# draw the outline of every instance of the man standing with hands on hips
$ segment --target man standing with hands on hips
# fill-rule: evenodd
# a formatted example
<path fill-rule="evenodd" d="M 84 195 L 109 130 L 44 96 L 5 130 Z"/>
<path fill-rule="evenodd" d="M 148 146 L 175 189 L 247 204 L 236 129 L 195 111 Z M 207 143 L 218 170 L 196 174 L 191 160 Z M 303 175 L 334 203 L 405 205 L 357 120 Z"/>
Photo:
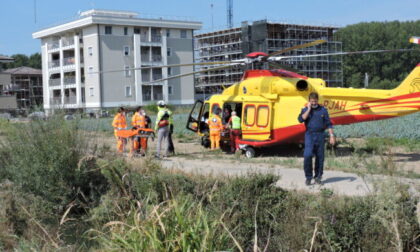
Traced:
<path fill-rule="evenodd" d="M 324 157 L 324 147 L 325 143 L 324 139 L 325 135 L 324 134 L 326 128 L 329 132 L 329 143 L 334 146 L 335 140 L 332 124 L 328 112 L 326 108 L 318 104 L 319 97 L 317 93 L 313 92 L 309 94 L 309 101 L 298 117 L 298 122 L 303 123 L 304 121 L 306 128 L 305 137 L 304 160 L 304 170 L 306 179 L 305 184 L 310 186 L 312 178 L 315 178 L 315 183 L 319 184 L 323 183 L 321 181 L 323 173 Z M 313 176 L 312 159 L 313 155 L 315 155 L 315 176 Z"/>

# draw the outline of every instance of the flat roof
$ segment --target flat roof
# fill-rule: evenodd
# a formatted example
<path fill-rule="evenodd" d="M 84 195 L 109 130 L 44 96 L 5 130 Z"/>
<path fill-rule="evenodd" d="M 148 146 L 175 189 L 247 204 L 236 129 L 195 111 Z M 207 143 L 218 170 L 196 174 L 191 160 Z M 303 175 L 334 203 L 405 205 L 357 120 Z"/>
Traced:
<path fill-rule="evenodd" d="M 135 17 L 139 14 L 135 12 L 100 10 L 90 10 L 81 13 L 75 20 L 58 25 L 43 29 L 33 33 L 32 37 L 36 39 L 50 36 L 71 30 L 88 26 L 95 24 L 130 26 L 138 26 L 167 28 L 188 29 L 196 30 L 202 28 L 202 22 L 194 21 L 157 18 L 149 18 Z"/>
<path fill-rule="evenodd" d="M 257 21 L 256 21 L 249 23 L 246 21 L 241 25 L 251 26 L 254 24 L 262 24 L 264 23 L 268 25 L 288 26 L 303 27 L 308 28 L 306 27 L 325 29 L 339 29 L 339 27 L 332 26 L 326 25 L 318 25 L 296 24 L 277 21 L 261 20 Z M 197 34 L 193 37 L 197 38 L 201 38 L 209 36 L 216 36 L 233 33 L 234 32 L 240 32 L 242 31 L 241 27 L 234 27 L 232 28 L 217 30 L 209 32 L 205 32 Z"/>

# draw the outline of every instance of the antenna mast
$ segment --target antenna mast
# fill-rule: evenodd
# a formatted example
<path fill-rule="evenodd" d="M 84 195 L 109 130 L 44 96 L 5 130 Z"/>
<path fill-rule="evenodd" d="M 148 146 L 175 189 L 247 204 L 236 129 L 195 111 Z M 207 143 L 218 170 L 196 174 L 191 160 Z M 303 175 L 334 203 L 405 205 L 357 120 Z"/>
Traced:
<path fill-rule="evenodd" d="M 227 0 L 227 24 L 228 28 L 233 28 L 233 0 Z"/>

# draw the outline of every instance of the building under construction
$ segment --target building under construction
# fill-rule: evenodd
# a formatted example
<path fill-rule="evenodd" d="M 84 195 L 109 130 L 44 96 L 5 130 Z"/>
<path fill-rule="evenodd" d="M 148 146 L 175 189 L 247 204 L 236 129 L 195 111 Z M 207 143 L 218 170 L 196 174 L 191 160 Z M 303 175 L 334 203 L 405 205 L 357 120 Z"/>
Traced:
<path fill-rule="evenodd" d="M 5 97 L 12 96 L 16 96 L 17 109 L 24 111 L 27 111 L 32 108 L 41 107 L 43 103 L 42 73 L 41 69 L 36 69 L 29 67 L 17 67 L 19 68 L 8 69 L 0 73 L 1 76 L 0 81 L 0 96 Z"/>
<path fill-rule="evenodd" d="M 251 23 L 243 22 L 241 27 L 200 34 L 195 36 L 195 50 L 196 62 L 208 62 L 234 60 L 244 58 L 248 53 L 257 51 L 261 52 L 270 53 L 305 43 L 320 39 L 326 40 L 327 42 L 316 46 L 290 51 L 281 55 L 297 55 L 318 54 L 338 52 L 342 52 L 342 42 L 334 40 L 334 34 L 338 27 L 320 26 L 298 25 L 270 22 L 266 20 Z M 321 57 L 295 58 L 286 60 L 275 65 L 269 66 L 272 68 L 282 68 L 296 72 L 311 77 L 324 79 L 329 86 L 342 86 L 343 81 L 342 76 L 342 60 L 340 56 L 325 56 Z M 243 66 L 236 66 L 227 69 L 198 73 L 195 77 L 196 93 L 206 95 L 219 92 L 225 87 L 241 80 L 244 68 Z M 195 71 L 204 70 L 214 66 L 197 66 Z"/>

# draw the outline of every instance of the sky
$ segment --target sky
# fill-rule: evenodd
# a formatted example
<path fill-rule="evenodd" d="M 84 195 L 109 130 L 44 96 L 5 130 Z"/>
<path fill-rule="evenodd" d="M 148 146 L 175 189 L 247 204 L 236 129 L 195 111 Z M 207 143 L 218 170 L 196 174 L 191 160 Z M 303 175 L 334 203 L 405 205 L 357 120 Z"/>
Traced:
<path fill-rule="evenodd" d="M 226 6 L 226 0 L 156 0 L 152 1 L 130 0 L 0 0 L 0 22 L 1 26 L 0 41 L 0 55 L 9 55 L 21 53 L 29 55 L 40 51 L 40 41 L 32 38 L 32 33 L 52 25 L 62 23 L 77 16 L 79 11 L 83 11 L 91 9 L 123 10 L 139 12 L 140 16 L 149 17 L 183 18 L 203 22 L 203 31 L 207 32 L 213 30 L 223 29 L 227 27 Z M 301 24 L 329 25 L 341 27 L 361 22 L 380 21 L 404 21 L 420 19 L 420 0 L 240 0 L 233 0 L 233 18 L 235 26 L 239 26 L 242 21 L 252 21 L 264 19 L 283 22 Z"/>

